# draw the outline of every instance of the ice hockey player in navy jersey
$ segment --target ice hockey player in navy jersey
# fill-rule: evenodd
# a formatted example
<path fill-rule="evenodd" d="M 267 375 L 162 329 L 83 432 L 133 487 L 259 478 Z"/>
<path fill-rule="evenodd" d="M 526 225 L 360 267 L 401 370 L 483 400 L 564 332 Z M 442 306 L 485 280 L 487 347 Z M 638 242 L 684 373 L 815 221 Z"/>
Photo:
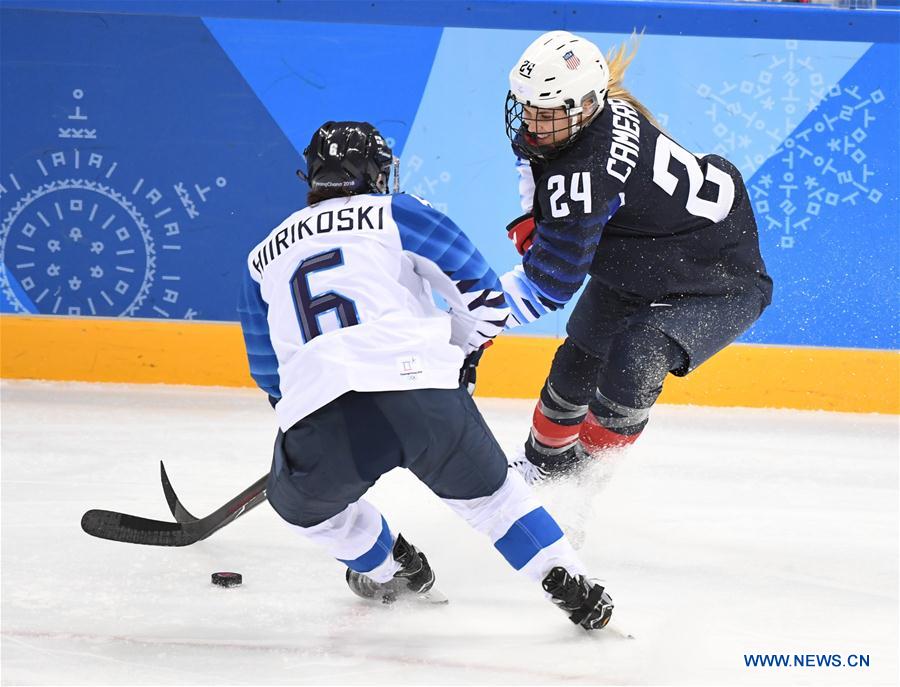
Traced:
<path fill-rule="evenodd" d="M 501 278 L 512 311 L 511 326 L 527 323 L 564 306 L 590 276 L 567 324 L 567 337 L 556 353 L 534 413 L 524 456 L 512 462 L 530 482 L 577 470 L 590 457 L 634 442 L 646 425 L 667 374 L 686 375 L 747 330 L 771 301 L 772 283 L 761 257 L 756 224 L 741 174 L 730 162 L 717 155 L 696 156 L 677 144 L 622 84 L 624 72 L 636 52 L 623 45 L 609 54 L 609 64 L 595 44 L 563 30 L 544 34 L 530 45 L 512 69 L 506 104 L 506 130 L 519 161 L 521 201 L 526 213 L 506 227 L 523 258 L 521 265 Z"/>
<path fill-rule="evenodd" d="M 292 214 L 271 231 L 249 254 L 239 310 L 252 376 L 273 402 L 279 424 L 267 494 L 273 509 L 299 533 L 313 541 L 346 566 L 346 581 L 356 595 L 388 603 L 400 596 L 440 601 L 433 570 L 424 554 L 389 526 L 388 521 L 364 495 L 380 476 L 399 466 L 410 470 L 471 526 L 488 536 L 511 566 L 542 585 L 545 596 L 566 612 L 571 621 L 590 631 L 607 625 L 614 606 L 603 587 L 586 577 L 585 568 L 557 523 L 537 501 L 518 472 L 508 469 L 506 459 L 467 390 L 483 347 L 504 328 L 509 312 L 498 278 L 463 232 L 448 218 L 415 196 L 387 193 L 393 155 L 378 131 L 364 122 L 327 122 L 315 132 L 306 153 L 309 206 Z M 437 308 L 432 298 L 432 289 L 444 296 L 450 312 Z"/>

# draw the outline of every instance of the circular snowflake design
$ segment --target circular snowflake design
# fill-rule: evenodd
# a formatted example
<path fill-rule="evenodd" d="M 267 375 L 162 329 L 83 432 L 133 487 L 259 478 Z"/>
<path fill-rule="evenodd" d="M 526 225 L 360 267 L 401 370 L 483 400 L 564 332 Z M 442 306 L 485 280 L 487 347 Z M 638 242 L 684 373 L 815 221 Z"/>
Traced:
<path fill-rule="evenodd" d="M 69 178 L 49 181 L 25 194 L 5 216 L 0 227 L 0 287 L 16 313 L 38 311 L 53 314 L 110 316 L 133 316 L 148 296 L 156 270 L 156 252 L 152 235 L 143 216 L 127 198 L 113 188 L 95 181 Z"/>

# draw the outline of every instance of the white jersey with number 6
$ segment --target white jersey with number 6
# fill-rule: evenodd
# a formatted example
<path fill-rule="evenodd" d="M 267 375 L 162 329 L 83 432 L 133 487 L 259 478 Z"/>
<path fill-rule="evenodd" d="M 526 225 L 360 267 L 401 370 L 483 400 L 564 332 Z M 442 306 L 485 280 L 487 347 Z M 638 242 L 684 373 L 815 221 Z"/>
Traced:
<path fill-rule="evenodd" d="M 307 415 L 348 391 L 373 391 L 456 387 L 463 358 L 502 331 L 508 312 L 498 278 L 468 238 L 447 217 L 413 195 L 364 195 L 330 199 L 293 213 L 268 234 L 249 254 L 239 308 L 252 377 L 275 400 L 280 427 L 285 430 Z M 434 305 L 432 288 L 440 293 L 451 308 L 448 314 Z"/>

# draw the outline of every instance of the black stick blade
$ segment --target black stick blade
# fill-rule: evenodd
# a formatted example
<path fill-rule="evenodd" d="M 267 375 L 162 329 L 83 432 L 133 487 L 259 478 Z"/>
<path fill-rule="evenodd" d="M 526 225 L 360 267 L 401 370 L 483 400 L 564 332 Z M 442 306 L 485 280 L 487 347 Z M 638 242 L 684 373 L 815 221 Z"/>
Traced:
<path fill-rule="evenodd" d="M 82 529 L 89 535 L 114 541 L 155 546 L 186 546 L 196 542 L 198 538 L 195 533 L 187 530 L 181 524 L 143 518 L 127 514 L 101 510 L 89 510 L 83 516 L 81 522 Z"/>
<path fill-rule="evenodd" d="M 204 518 L 173 522 L 159 521 L 117 512 L 101 510 L 91 510 L 85 513 L 81 521 L 82 529 L 89 535 L 114 541 L 155 546 L 187 546 L 202 540 L 251 510 L 266 500 L 267 473 L 238 495 Z M 171 492 L 173 500 L 168 502 L 176 517 L 194 517 L 181 507 L 170 485 L 166 492 L 168 501 Z M 163 468 L 164 486 L 167 479 Z"/>

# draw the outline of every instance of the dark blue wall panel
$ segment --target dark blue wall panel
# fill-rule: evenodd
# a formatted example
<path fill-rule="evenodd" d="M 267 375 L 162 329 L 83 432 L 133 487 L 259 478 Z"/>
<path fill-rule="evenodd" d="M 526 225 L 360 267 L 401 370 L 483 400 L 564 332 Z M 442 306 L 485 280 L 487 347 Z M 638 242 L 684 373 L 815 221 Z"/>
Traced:
<path fill-rule="evenodd" d="M 293 205 L 302 202 L 305 187 L 296 179 L 297 153 L 200 19 L 4 11 L 0 25 L 0 84 L 4 104 L 0 133 L 2 157 L 3 262 L 7 279 L 29 298 L 22 304 L 3 299 L 6 308 L 54 314 L 162 316 L 233 320 L 235 313 L 234 287 L 245 256 L 263 226 L 275 225 Z"/>

